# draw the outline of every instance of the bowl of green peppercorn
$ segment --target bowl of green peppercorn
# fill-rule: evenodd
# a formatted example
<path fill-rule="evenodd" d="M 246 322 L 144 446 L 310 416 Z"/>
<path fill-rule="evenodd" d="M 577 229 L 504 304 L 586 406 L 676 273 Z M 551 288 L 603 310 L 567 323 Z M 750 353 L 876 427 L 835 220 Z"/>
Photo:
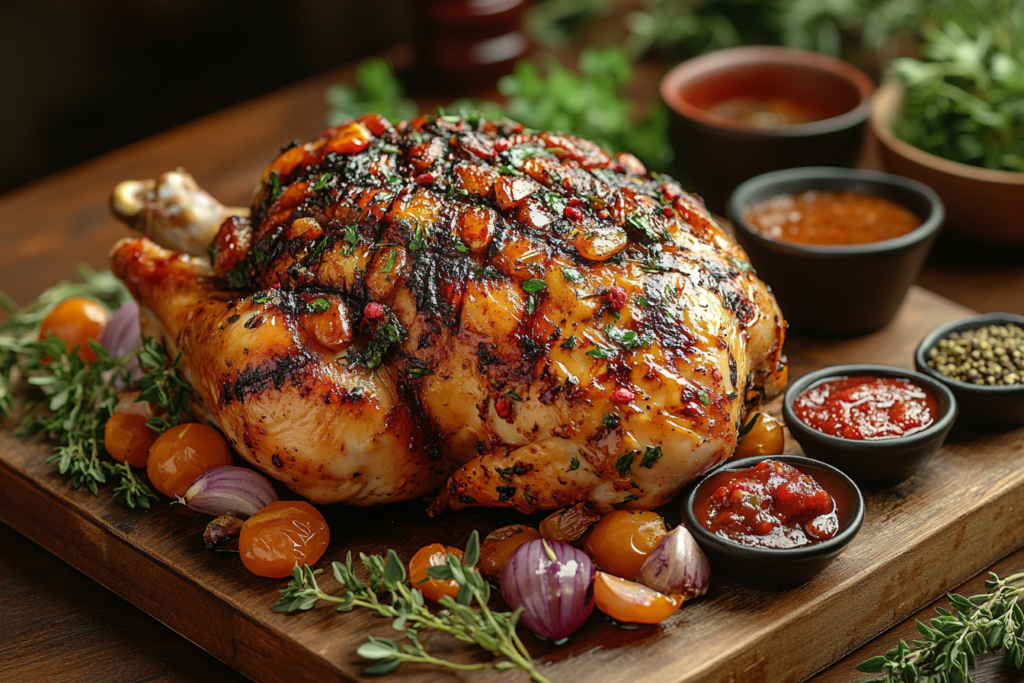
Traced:
<path fill-rule="evenodd" d="M 918 371 L 945 384 L 955 394 L 960 410 L 957 426 L 977 431 L 1007 431 L 1024 425 L 1024 316 L 1005 313 L 991 313 L 965 319 L 939 327 L 924 338 L 915 352 L 915 364 Z"/>

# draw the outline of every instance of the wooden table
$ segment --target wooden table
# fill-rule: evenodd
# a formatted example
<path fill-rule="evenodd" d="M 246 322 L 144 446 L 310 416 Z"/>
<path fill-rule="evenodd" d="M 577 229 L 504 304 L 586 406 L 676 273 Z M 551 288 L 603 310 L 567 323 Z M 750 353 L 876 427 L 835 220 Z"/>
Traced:
<path fill-rule="evenodd" d="M 205 188 L 227 204 L 245 204 L 260 171 L 283 142 L 313 137 L 323 126 L 323 90 L 328 84 L 351 79 L 352 68 L 348 66 L 239 105 L 130 146 L 0 197 L 0 287 L 22 303 L 60 279 L 73 277 L 78 262 L 104 269 L 107 250 L 125 232 L 109 216 L 106 197 L 115 183 L 126 178 L 148 178 L 179 165 L 191 172 Z M 0 681 L 236 681 L 243 677 L 110 592 L 0 524 L 0 614 Z M 923 272 L 921 283 L 962 304 L 981 311 L 1002 310 L 1024 313 L 1024 258 L 1019 251 L 983 249 L 974 245 L 940 244 L 939 258 Z M 855 681 L 862 677 L 853 668 L 856 663 L 888 649 L 897 638 L 914 638 L 913 620 L 908 620 L 815 677 L 815 683 Z M 1020 673 L 1004 670 L 996 657 L 983 665 L 977 681 L 1019 681 Z M 1019 551 L 991 568 L 1003 574 L 1024 570 L 1024 551 Z M 980 578 L 959 589 L 969 594 L 980 589 Z"/>

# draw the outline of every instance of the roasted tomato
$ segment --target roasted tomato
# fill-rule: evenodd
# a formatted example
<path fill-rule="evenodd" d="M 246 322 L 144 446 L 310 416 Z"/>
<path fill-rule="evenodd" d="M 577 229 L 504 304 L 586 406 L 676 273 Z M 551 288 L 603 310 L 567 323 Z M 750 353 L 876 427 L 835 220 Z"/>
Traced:
<path fill-rule="evenodd" d="M 483 575 L 496 579 L 500 577 L 505 565 L 514 552 L 524 543 L 541 537 L 539 532 L 535 529 L 521 525 L 509 525 L 498 529 L 490 533 L 481 544 L 478 568 Z"/>
<path fill-rule="evenodd" d="M 120 462 L 125 462 L 134 467 L 146 467 L 149 451 L 158 438 L 158 434 L 147 425 L 147 416 L 137 413 L 115 412 L 106 423 L 104 440 L 105 448 L 112 458 Z"/>
<path fill-rule="evenodd" d="M 437 601 L 446 594 L 454 599 L 458 596 L 459 588 L 457 582 L 451 579 L 447 580 L 440 580 L 429 578 L 427 572 L 428 567 L 446 565 L 446 554 L 453 554 L 461 560 L 464 553 L 459 549 L 435 543 L 421 548 L 413 557 L 409 565 L 410 584 L 421 591 L 425 597 Z"/>
<path fill-rule="evenodd" d="M 778 455 L 784 452 L 784 430 L 781 424 L 773 417 L 765 413 L 759 413 L 752 418 L 754 424 L 744 436 L 740 442 L 735 452 L 735 457 L 742 458 L 763 455 Z"/>
<path fill-rule="evenodd" d="M 159 492 L 171 497 L 181 497 L 201 474 L 218 467 L 233 464 L 231 455 L 224 437 L 216 430 L 206 425 L 195 423 L 187 423 L 171 428 L 158 437 L 149 450 L 147 472 L 152 484 Z"/>
<path fill-rule="evenodd" d="M 584 549 L 593 559 L 596 566 L 601 570 L 631 580 L 636 576 L 645 559 L 667 533 L 664 521 L 657 513 L 646 511 L 633 511 L 619 510 L 604 516 L 595 526 L 587 538 Z"/>
<path fill-rule="evenodd" d="M 325 551 L 330 539 L 329 529 L 321 513 L 306 501 L 277 501 L 261 509 L 243 524 L 239 536 L 239 550 L 243 564 L 251 573 L 268 578 L 282 578 L 290 575 L 296 565 L 313 564 L 319 560 Z"/>
<path fill-rule="evenodd" d="M 601 519 L 600 515 L 591 510 L 586 503 L 580 503 L 572 507 L 563 509 L 551 514 L 541 522 L 539 529 L 541 536 L 547 540 L 561 541 L 574 544 L 582 538 L 591 527 Z"/>
<path fill-rule="evenodd" d="M 89 339 L 98 343 L 111 315 L 105 307 L 93 300 L 80 297 L 72 297 L 61 302 L 43 319 L 38 338 L 43 340 L 52 335 L 64 341 L 69 351 L 78 346 L 78 355 L 85 361 L 95 361 L 97 357 L 88 344 Z"/>
<path fill-rule="evenodd" d="M 666 595 L 635 582 L 626 580 L 603 572 L 597 572 L 594 585 L 595 600 L 597 608 L 617 622 L 651 624 L 660 622 L 680 609 L 684 600 L 680 595 Z"/>

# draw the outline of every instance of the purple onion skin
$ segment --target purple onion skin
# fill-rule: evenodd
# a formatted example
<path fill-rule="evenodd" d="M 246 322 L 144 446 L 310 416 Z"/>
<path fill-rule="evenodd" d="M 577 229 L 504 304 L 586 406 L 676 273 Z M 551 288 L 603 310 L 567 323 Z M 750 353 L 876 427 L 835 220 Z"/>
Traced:
<path fill-rule="evenodd" d="M 678 594 L 689 600 L 704 595 L 709 588 L 711 577 L 710 565 L 705 555 L 688 530 L 684 526 L 679 526 L 663 538 L 657 547 L 649 554 L 636 577 L 636 581 L 648 587 L 665 594 Z"/>
<path fill-rule="evenodd" d="M 105 326 L 100 343 L 112 358 L 122 359 L 141 346 L 141 332 L 138 305 L 133 299 L 119 308 Z"/>
<path fill-rule="evenodd" d="M 538 636 L 558 643 L 566 639 L 587 621 L 594 609 L 594 586 L 595 568 L 589 557 L 582 551 L 564 542 L 537 539 L 526 543 L 519 547 L 506 564 L 501 578 L 501 592 L 506 602 L 514 609 L 523 608 L 520 621 Z"/>
<path fill-rule="evenodd" d="M 200 476 L 186 492 L 183 501 L 188 509 L 193 511 L 217 516 L 228 515 L 247 517 L 279 499 L 275 489 L 263 475 L 249 468 L 234 466 L 222 466 L 211 470 Z"/>

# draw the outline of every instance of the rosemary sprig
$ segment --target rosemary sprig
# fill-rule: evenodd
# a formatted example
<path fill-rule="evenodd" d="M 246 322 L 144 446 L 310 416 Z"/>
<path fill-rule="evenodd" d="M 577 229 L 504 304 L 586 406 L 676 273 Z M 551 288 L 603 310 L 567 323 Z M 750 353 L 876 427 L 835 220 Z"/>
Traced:
<path fill-rule="evenodd" d="M 451 554 L 446 555 L 446 564 L 428 568 L 428 577 L 439 580 L 455 580 L 460 587 L 457 599 L 443 596 L 439 602 L 444 609 L 435 614 L 426 607 L 423 593 L 408 583 L 405 569 L 397 554 L 390 549 L 385 556 L 359 554 L 368 576 L 366 584 L 355 576 L 351 551 L 344 562 L 332 562 L 335 579 L 347 590 L 338 597 L 325 592 L 318 586 L 316 577 L 323 571 L 295 566 L 292 582 L 278 592 L 283 596 L 272 608 L 279 613 L 311 609 L 320 601 L 336 604 L 336 611 L 345 612 L 361 607 L 392 621 L 393 629 L 404 633 L 407 642 L 401 645 L 387 638 L 368 637 L 368 642 L 357 648 L 358 655 L 376 662 L 365 670 L 366 674 L 381 675 L 393 672 L 404 662 L 417 662 L 461 670 L 492 668 L 499 670 L 522 669 L 534 683 L 550 683 L 534 666 L 530 655 L 516 633 L 516 626 L 521 610 L 513 612 L 495 612 L 489 609 L 490 585 L 474 567 L 479 555 L 479 535 L 475 530 L 470 537 L 462 560 Z M 430 655 L 419 642 L 419 632 L 426 629 L 444 632 L 463 642 L 476 645 L 498 657 L 496 662 L 462 664 Z"/>
<path fill-rule="evenodd" d="M 1024 658 L 1024 614 L 1020 602 L 1024 589 L 1024 572 L 1002 579 L 994 573 L 985 583 L 988 593 L 967 598 L 959 595 L 950 595 L 950 602 L 955 612 L 941 608 L 935 608 L 940 617 L 930 620 L 928 625 L 916 622 L 924 640 L 914 640 L 909 646 L 904 640 L 884 655 L 871 658 L 855 667 L 860 672 L 885 674 L 871 681 L 914 683 L 918 681 L 933 683 L 968 683 L 972 680 L 969 671 L 976 666 L 977 657 L 986 653 L 1005 651 L 1006 663 L 1020 669 Z"/>

